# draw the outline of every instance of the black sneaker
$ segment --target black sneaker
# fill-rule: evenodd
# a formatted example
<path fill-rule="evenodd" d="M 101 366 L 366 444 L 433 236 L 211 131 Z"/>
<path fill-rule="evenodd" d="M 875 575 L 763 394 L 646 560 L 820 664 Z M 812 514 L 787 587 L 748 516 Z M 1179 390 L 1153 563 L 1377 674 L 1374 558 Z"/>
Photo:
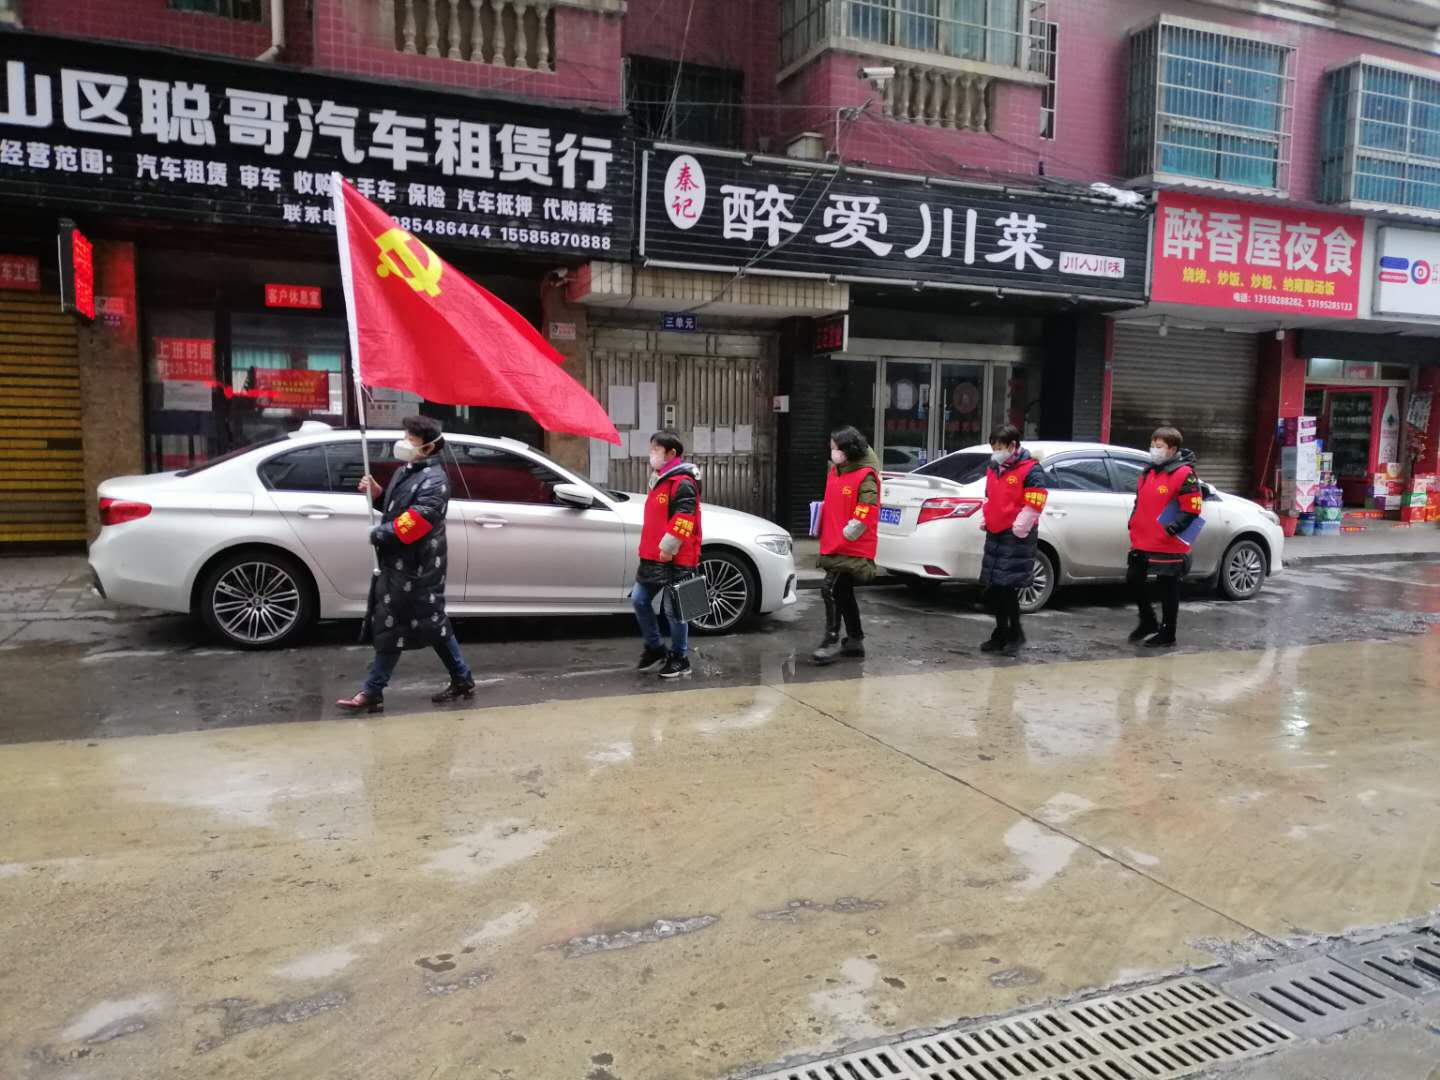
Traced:
<path fill-rule="evenodd" d="M 646 646 L 637 665 L 637 671 L 644 673 L 653 671 L 668 659 L 668 651 L 663 647 L 652 647 Z"/>
<path fill-rule="evenodd" d="M 1176 637 L 1173 631 L 1162 630 L 1144 642 L 1146 648 L 1164 648 L 1176 646 Z"/>
<path fill-rule="evenodd" d="M 860 638 L 845 638 L 842 646 L 841 655 L 847 658 L 865 659 L 866 653 L 863 636 Z"/>
<path fill-rule="evenodd" d="M 984 653 L 991 653 L 998 652 L 1004 647 L 1006 639 L 1005 634 L 1001 631 L 997 629 L 980 647 L 980 651 Z"/>
<path fill-rule="evenodd" d="M 460 681 L 452 678 L 447 688 L 431 696 L 432 703 L 442 704 L 458 700 L 470 700 L 474 695 L 476 684 L 473 678 Z"/>
<path fill-rule="evenodd" d="M 682 677 L 689 677 L 692 673 L 692 667 L 688 656 L 671 653 L 668 658 L 663 668 L 659 673 L 660 679 L 676 679 Z"/>
<path fill-rule="evenodd" d="M 1138 625 L 1128 636 L 1128 642 L 1136 643 L 1159 632 L 1160 628 L 1158 622 L 1142 619 Z"/>

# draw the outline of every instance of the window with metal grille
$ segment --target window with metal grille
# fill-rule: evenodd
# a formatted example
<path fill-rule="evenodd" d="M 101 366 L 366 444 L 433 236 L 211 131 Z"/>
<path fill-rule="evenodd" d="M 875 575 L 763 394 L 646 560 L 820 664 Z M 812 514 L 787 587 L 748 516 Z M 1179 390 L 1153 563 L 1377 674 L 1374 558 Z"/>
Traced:
<path fill-rule="evenodd" d="M 1032 39 L 1038 12 L 1044 5 L 1036 0 L 781 0 L 781 66 L 791 65 L 833 38 L 930 53 L 945 57 L 1037 71 L 1038 42 Z"/>
<path fill-rule="evenodd" d="M 188 11 L 208 14 L 245 21 L 259 22 L 262 18 L 262 0 L 168 0 L 168 7 L 173 10 Z"/>
<path fill-rule="evenodd" d="M 1038 33 L 1043 34 L 1044 50 L 1042 57 L 1043 70 L 1047 80 L 1042 90 L 1040 121 L 1040 134 L 1043 139 L 1054 139 L 1056 135 L 1057 110 L 1058 46 L 1058 24 L 1053 22 L 1042 22 Z"/>
<path fill-rule="evenodd" d="M 736 71 L 646 57 L 629 57 L 627 61 L 627 102 L 638 133 L 641 137 L 673 139 L 739 149 L 743 136 L 743 74 Z"/>
<path fill-rule="evenodd" d="M 1131 37 L 1128 133 L 1128 170 L 1131 176 L 1185 177 L 1265 191 L 1285 191 L 1288 181 L 1294 91 L 1293 48 L 1168 17 Z"/>
<path fill-rule="evenodd" d="M 1440 211 L 1440 76 L 1366 59 L 1326 73 L 1322 141 L 1322 199 L 1331 202 L 1357 202 Z"/>

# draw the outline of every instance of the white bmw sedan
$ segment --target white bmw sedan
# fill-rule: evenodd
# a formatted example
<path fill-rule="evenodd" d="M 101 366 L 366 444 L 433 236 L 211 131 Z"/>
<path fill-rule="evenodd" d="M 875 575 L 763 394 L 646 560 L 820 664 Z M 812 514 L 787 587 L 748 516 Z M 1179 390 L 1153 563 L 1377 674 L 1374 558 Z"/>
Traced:
<path fill-rule="evenodd" d="M 88 555 L 98 590 L 112 602 L 197 615 L 225 642 L 243 648 L 278 647 L 292 642 L 318 619 L 360 618 L 365 613 L 373 564 L 368 535 L 368 500 L 355 489 L 363 473 L 360 434 L 309 422 L 297 433 L 229 454 L 185 471 L 114 479 L 99 486 L 101 530 Z M 599 489 L 525 444 L 510 440 L 447 434 L 444 460 L 453 491 L 448 513 L 449 565 L 447 608 L 453 616 L 628 613 L 645 496 Z M 797 601 L 791 536 L 763 518 L 705 503 L 702 567 L 710 587 L 711 610 L 695 627 L 710 634 L 732 631 L 752 615 L 771 613 Z M 391 449 L 400 432 L 371 431 L 369 450 L 373 475 L 384 484 L 398 466 Z"/>
<path fill-rule="evenodd" d="M 1134 449 L 1100 444 L 1065 442 L 1025 442 L 1044 470 L 1050 494 L 1039 525 L 1039 544 L 1032 583 L 1020 593 L 1022 612 L 1042 609 L 1058 587 L 1076 583 L 1123 581 L 1129 547 L 1128 524 L 1140 475 L 1149 464 L 1148 456 Z M 980 512 L 984 504 L 985 472 L 992 451 L 988 445 L 979 445 L 944 456 L 912 472 L 884 475 L 877 564 L 920 586 L 978 580 L 984 543 Z M 1267 576 L 1282 570 L 1283 534 L 1277 515 L 1253 502 L 1204 485 L 1204 527 L 1193 548 L 1191 577 L 1214 581 L 1225 598 L 1244 601 L 1259 593 Z"/>

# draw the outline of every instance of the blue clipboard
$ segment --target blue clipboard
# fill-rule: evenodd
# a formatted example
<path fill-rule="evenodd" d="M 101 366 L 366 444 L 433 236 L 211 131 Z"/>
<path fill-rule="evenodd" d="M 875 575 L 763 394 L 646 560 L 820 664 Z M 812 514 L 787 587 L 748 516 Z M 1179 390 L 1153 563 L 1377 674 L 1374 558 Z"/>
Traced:
<path fill-rule="evenodd" d="M 1179 533 L 1174 535 L 1188 546 L 1193 546 L 1194 541 L 1200 534 L 1205 524 L 1204 518 L 1198 515 L 1192 523 Z M 1157 520 L 1162 527 L 1166 527 L 1177 519 L 1180 513 L 1178 500 L 1171 500 L 1162 511 Z"/>

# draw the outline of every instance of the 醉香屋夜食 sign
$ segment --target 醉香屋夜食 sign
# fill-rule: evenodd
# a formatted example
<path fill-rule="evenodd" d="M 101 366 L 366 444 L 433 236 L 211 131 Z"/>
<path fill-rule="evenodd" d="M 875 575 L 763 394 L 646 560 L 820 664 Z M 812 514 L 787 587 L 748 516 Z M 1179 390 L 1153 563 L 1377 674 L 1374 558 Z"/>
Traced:
<path fill-rule="evenodd" d="M 1363 268 L 1364 224 L 1359 217 L 1289 207 L 1265 205 L 1170 191 L 1160 193 L 1156 209 L 1151 294 L 1151 301 L 1257 311 L 1278 315 L 1355 318 L 1358 313 L 1360 278 Z"/>
<path fill-rule="evenodd" d="M 639 252 L 649 264 L 708 268 L 720 271 L 857 280 L 893 280 L 918 286 L 985 288 L 1136 301 L 1144 298 L 1148 219 L 1144 211 L 1071 195 L 962 184 L 767 158 L 751 158 L 659 144 L 643 153 Z"/>
<path fill-rule="evenodd" d="M 418 238 L 462 246 L 535 250 L 585 257 L 628 257 L 632 238 L 633 155 L 621 115 L 571 110 L 319 75 L 266 65 L 18 33 L 0 34 L 0 194 L 10 206 L 30 204 L 131 216 L 156 216 L 279 228 L 333 229 L 330 177 L 338 170 Z"/>

